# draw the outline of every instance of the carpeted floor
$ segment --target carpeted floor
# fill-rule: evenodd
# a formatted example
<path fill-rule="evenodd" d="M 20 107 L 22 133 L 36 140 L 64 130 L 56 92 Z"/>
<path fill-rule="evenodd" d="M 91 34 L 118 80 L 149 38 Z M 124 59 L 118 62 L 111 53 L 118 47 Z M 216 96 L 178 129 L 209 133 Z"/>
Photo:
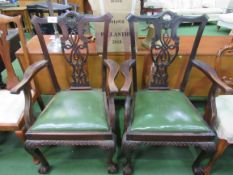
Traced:
<path fill-rule="evenodd" d="M 197 155 L 198 150 L 191 148 L 162 147 L 154 147 L 152 148 L 144 148 L 136 153 L 136 158 L 133 162 L 135 166 L 135 175 L 192 175 L 191 165 Z M 106 167 L 107 155 L 105 152 L 98 149 L 91 148 L 89 149 L 85 148 L 63 147 L 50 147 L 43 149 L 43 152 L 52 166 L 52 171 L 48 174 L 55 175 L 103 175 L 107 174 Z M 9 134 L 4 142 L 0 146 L 0 174 L 5 175 L 32 175 L 37 174 L 37 166 L 33 164 L 32 160 L 28 153 L 23 149 L 23 145 L 19 141 L 14 134 Z M 211 175 L 231 175 L 233 171 L 232 162 L 233 149 L 230 147 L 216 164 Z M 121 170 L 116 174 L 122 174 Z M 122 160 L 120 160 L 120 167 L 122 163 Z"/>
<path fill-rule="evenodd" d="M 137 152 L 136 157 L 133 162 L 135 166 L 135 175 L 192 175 L 191 165 L 200 150 L 192 148 L 160 147 L 144 147 L 142 150 Z M 48 174 L 55 175 L 102 175 L 107 174 L 106 167 L 107 154 L 105 152 L 98 149 L 91 148 L 89 149 L 85 148 L 63 147 L 48 147 L 43 149 L 43 152 L 46 156 L 53 167 L 51 172 Z M 32 175 L 37 174 L 37 166 L 33 164 L 32 160 L 29 154 L 24 150 L 23 145 L 13 133 L 0 133 L 0 175 Z M 229 175 L 233 174 L 232 158 L 233 154 L 233 149 L 229 148 L 217 163 L 213 170 L 212 175 Z M 205 30 L 205 35 L 226 35 L 231 31 L 222 28 L 218 33 L 216 30 L 216 24 L 209 24 Z M 179 32 L 183 35 L 192 35 L 196 29 L 195 25 L 186 24 Z M 121 128 L 122 129 L 123 109 L 121 104 L 117 109 L 117 115 L 119 118 Z M 17 61 L 13 63 L 16 71 L 19 77 L 22 77 L 22 72 Z M 34 107 L 34 113 L 37 114 L 40 112 L 37 103 Z M 49 101 L 50 96 L 43 96 L 43 98 L 46 102 Z M 203 112 L 203 103 L 199 107 L 200 111 Z M 121 168 L 122 164 L 122 159 L 118 160 Z M 120 169 L 118 174 L 122 174 L 122 170 Z M 142 31 L 141 35 L 147 34 Z M 5 71 L 2 76 L 6 77 Z M 145 26 L 140 27 L 145 29 Z"/>

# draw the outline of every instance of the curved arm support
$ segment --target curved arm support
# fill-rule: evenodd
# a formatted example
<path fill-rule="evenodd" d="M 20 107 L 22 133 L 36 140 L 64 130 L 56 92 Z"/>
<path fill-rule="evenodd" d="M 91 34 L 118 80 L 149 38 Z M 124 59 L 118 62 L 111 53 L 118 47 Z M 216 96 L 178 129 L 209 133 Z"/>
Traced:
<path fill-rule="evenodd" d="M 33 118 L 32 105 L 32 99 L 31 92 L 30 88 L 31 89 L 28 84 L 26 84 L 23 90 L 24 91 L 25 99 L 24 117 L 26 130 L 27 130 L 31 127 L 35 120 L 34 116 Z"/>
<path fill-rule="evenodd" d="M 215 95 L 218 88 L 217 89 L 217 84 L 213 83 L 211 87 L 208 95 L 208 99 L 205 112 L 204 116 L 204 120 L 212 127 L 213 130 L 214 128 L 214 119 L 216 118 L 217 114 L 215 98 L 216 95 Z"/>
<path fill-rule="evenodd" d="M 25 124 L 26 129 L 29 129 L 30 125 L 31 127 L 32 125 L 35 120 L 35 119 L 32 114 L 32 102 L 31 89 L 29 84 L 30 80 L 34 77 L 34 75 L 47 65 L 47 61 L 45 60 L 41 60 L 43 61 L 39 61 L 29 66 L 26 70 L 24 74 L 23 80 L 18 84 L 11 90 L 11 93 L 16 94 L 20 93 L 21 89 L 22 90 L 24 91 L 25 99 L 25 106 L 24 110 Z"/>
<path fill-rule="evenodd" d="M 128 127 L 130 121 L 131 109 L 131 104 L 132 98 L 129 96 L 127 96 L 126 99 L 125 104 L 124 119 L 124 132 L 126 132 L 126 130 Z"/>
<path fill-rule="evenodd" d="M 124 84 L 121 89 L 121 92 L 125 93 L 129 93 L 130 88 L 132 81 L 132 75 L 130 74 L 130 70 L 133 65 L 135 64 L 135 60 L 133 59 L 128 59 L 130 60 L 127 60 L 123 63 L 122 63 L 120 67 L 120 71 L 121 71 L 125 78 L 125 80 Z"/>
<path fill-rule="evenodd" d="M 11 89 L 11 93 L 15 94 L 19 94 L 22 89 L 27 85 L 37 72 L 38 72 L 43 68 L 46 66 L 47 66 L 48 62 L 47 60 L 41 60 L 43 61 L 39 61 L 29 66 L 26 70 L 23 77 L 23 80 L 13 88 Z"/>
<path fill-rule="evenodd" d="M 192 60 L 193 65 L 200 70 L 214 83 L 218 86 L 227 94 L 233 94 L 233 89 L 223 82 L 218 76 L 214 68 L 213 68 L 207 64 L 199 60 Z"/>
<path fill-rule="evenodd" d="M 114 61 L 110 59 L 105 59 L 104 61 L 105 65 L 109 68 L 109 72 L 108 79 L 107 78 L 109 89 L 111 94 L 117 93 L 118 91 L 118 89 L 116 85 L 114 80 L 115 80 L 116 77 L 119 72 L 119 64 L 118 64 Z"/>
<path fill-rule="evenodd" d="M 115 105 L 113 96 L 110 95 L 108 98 L 108 109 L 109 123 L 114 133 L 115 133 Z"/>

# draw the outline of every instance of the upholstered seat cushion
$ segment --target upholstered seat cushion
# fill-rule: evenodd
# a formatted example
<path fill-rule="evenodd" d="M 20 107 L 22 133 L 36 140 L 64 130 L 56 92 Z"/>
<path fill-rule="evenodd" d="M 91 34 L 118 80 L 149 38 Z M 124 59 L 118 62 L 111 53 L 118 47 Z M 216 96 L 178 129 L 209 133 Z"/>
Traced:
<path fill-rule="evenodd" d="M 217 134 L 219 138 L 227 140 L 229 143 L 233 143 L 233 95 L 221 95 L 217 97 L 216 98 L 217 118 L 215 122 L 215 127 Z"/>
<path fill-rule="evenodd" d="M 56 94 L 47 106 L 44 111 L 40 114 L 38 118 L 31 128 L 32 131 L 105 131 L 109 130 L 107 122 L 104 101 L 104 92 L 97 90 L 91 90 L 89 91 L 63 91 Z"/>
<path fill-rule="evenodd" d="M 175 90 L 161 91 L 154 92 L 152 91 L 146 90 L 144 91 L 138 91 L 136 95 L 134 111 L 134 118 L 132 122 L 131 131 L 160 132 L 206 132 L 211 131 L 200 115 L 190 102 L 188 98 L 181 92 Z"/>
<path fill-rule="evenodd" d="M 0 124 L 7 125 L 5 124 L 10 124 L 14 125 L 18 124 L 18 123 L 21 119 L 22 118 L 25 104 L 25 100 L 23 92 L 22 92 L 19 94 L 11 94 L 10 91 L 6 90 L 0 90 Z"/>

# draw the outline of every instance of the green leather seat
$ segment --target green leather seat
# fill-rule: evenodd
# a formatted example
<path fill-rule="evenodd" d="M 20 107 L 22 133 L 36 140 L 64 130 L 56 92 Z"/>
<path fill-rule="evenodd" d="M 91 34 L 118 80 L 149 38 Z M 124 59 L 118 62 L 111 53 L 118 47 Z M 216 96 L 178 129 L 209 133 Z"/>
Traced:
<path fill-rule="evenodd" d="M 107 122 L 104 101 L 104 93 L 99 90 L 92 90 L 90 91 L 63 91 L 56 94 L 39 117 L 34 124 L 31 129 L 33 131 L 108 131 L 109 127 Z"/>
<path fill-rule="evenodd" d="M 160 132 L 206 132 L 211 131 L 207 125 L 203 120 L 199 113 L 194 107 L 186 96 L 181 92 L 175 90 L 171 90 L 154 92 L 147 90 L 142 91 L 137 91 L 135 99 L 134 118 L 132 122 L 131 131 Z"/>

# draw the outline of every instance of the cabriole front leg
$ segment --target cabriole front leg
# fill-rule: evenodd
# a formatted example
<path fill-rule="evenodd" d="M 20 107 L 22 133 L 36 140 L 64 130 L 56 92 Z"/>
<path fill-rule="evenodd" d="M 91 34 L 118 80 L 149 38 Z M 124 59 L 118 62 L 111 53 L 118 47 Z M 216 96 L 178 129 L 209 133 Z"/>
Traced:
<path fill-rule="evenodd" d="M 204 173 L 205 175 L 209 175 L 211 170 L 212 170 L 212 168 L 217 159 L 221 156 L 222 156 L 222 155 L 227 147 L 229 146 L 229 144 L 226 140 L 220 139 L 218 142 L 217 147 L 215 152 L 211 157 L 211 158 L 208 163 L 206 167 L 204 169 Z"/>
<path fill-rule="evenodd" d="M 125 140 L 123 143 L 122 149 L 123 155 L 125 158 L 126 159 L 123 166 L 123 174 L 126 175 L 131 175 L 133 173 L 132 158 L 133 151 L 134 149 L 130 147 L 130 146 Z"/>
<path fill-rule="evenodd" d="M 51 169 L 49 164 L 45 157 L 44 156 L 39 149 L 40 148 L 32 147 L 30 143 L 26 142 L 25 145 L 25 150 L 30 154 L 36 159 L 39 160 L 40 164 L 40 166 L 38 170 L 38 171 L 40 174 L 44 174 L 48 173 L 50 169 Z"/>
<path fill-rule="evenodd" d="M 123 166 L 123 174 L 126 175 L 131 175 L 133 173 L 132 160 L 131 161 L 132 153 L 134 151 L 127 149 L 124 148 L 124 153 L 126 160 L 126 161 Z"/>
<path fill-rule="evenodd" d="M 117 164 L 113 162 L 113 158 L 116 151 L 116 148 L 115 147 L 109 150 L 108 165 L 108 173 L 117 173 L 118 172 L 118 168 Z"/>
<path fill-rule="evenodd" d="M 204 169 L 200 164 L 203 160 L 207 158 L 215 152 L 216 146 L 214 142 L 209 142 L 211 143 L 205 143 L 200 146 L 201 151 L 200 153 L 194 162 L 192 166 L 193 173 L 196 175 L 205 175 Z"/>
<path fill-rule="evenodd" d="M 114 163 L 113 158 L 116 152 L 116 137 L 113 133 L 113 137 L 114 143 L 113 147 L 110 147 L 109 151 L 108 160 L 108 173 L 117 173 L 118 171 L 118 167 L 117 163 Z"/>

